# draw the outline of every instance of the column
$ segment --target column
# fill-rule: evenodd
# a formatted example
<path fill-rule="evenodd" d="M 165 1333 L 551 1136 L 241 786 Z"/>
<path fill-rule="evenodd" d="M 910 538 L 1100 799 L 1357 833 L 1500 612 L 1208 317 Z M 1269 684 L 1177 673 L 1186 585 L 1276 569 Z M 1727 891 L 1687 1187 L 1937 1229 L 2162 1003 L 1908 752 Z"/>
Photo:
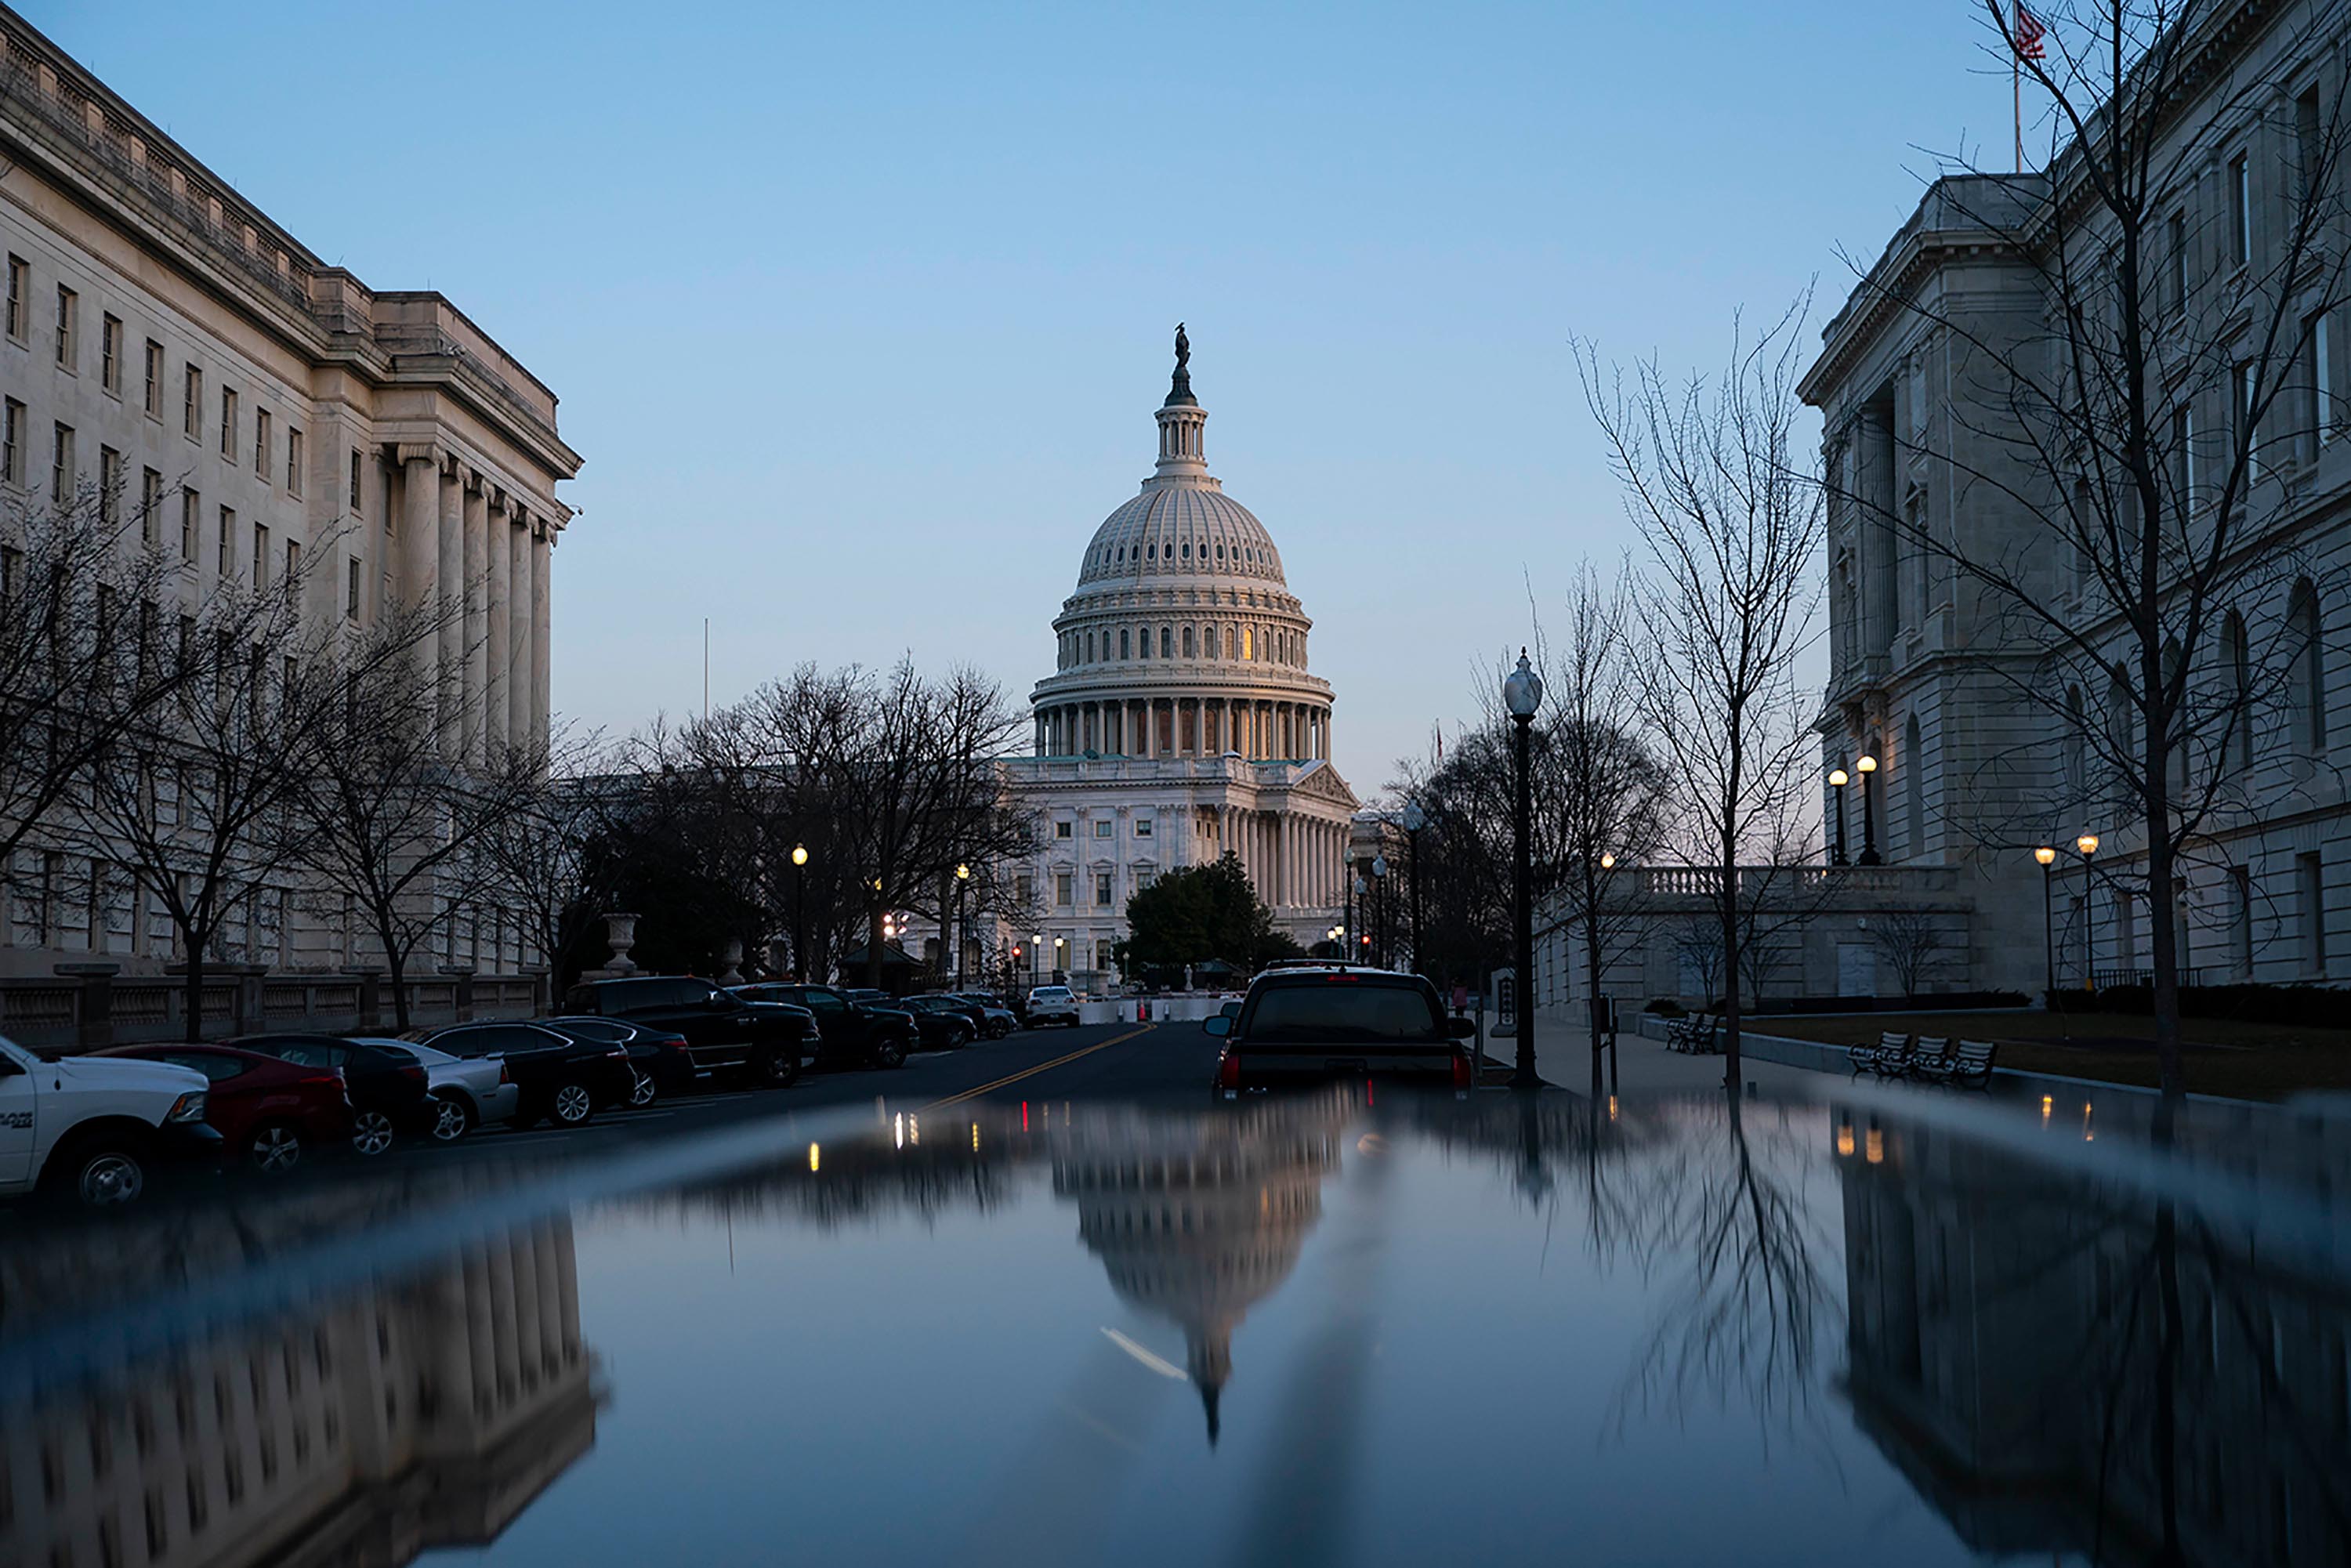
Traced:
<path fill-rule="evenodd" d="M 513 510 L 506 541 L 509 560 L 509 636 L 507 649 L 509 744 L 527 747 L 531 740 L 529 683 L 531 666 L 533 559 L 529 550 L 528 511 L 518 507 Z"/>
<path fill-rule="evenodd" d="M 509 738 L 508 706 L 509 702 L 511 575 L 507 539 L 512 528 L 505 493 L 494 490 L 489 497 L 485 518 L 486 586 L 484 693 L 486 746 L 493 767 L 502 758 Z"/>
<path fill-rule="evenodd" d="M 550 574 L 552 535 L 546 521 L 542 518 L 535 528 L 533 539 L 531 668 L 532 672 L 532 723 L 526 740 L 535 749 L 543 751 L 548 740 L 551 716 L 551 589 Z"/>
<path fill-rule="evenodd" d="M 399 601 L 412 613 L 429 617 L 435 598 L 438 577 L 438 453 L 430 445 L 401 445 L 395 450 L 402 467 L 402 514 L 400 521 Z M 440 651 L 437 636 L 425 635 L 415 640 L 414 655 L 429 705 L 437 690 Z"/>
<path fill-rule="evenodd" d="M 439 643 L 439 671 L 436 730 L 443 758 L 454 761 L 460 754 L 462 743 L 462 704 L 465 665 L 463 500 L 461 473 L 454 457 L 449 459 L 440 468 L 436 528 L 438 563 L 436 613 Z"/>
<path fill-rule="evenodd" d="M 461 633 L 464 654 L 461 719 L 464 758 L 469 766 L 479 769 L 486 759 L 485 718 L 488 668 L 487 612 L 486 597 L 488 589 L 486 488 L 479 473 L 467 474 L 462 497 L 464 613 Z"/>

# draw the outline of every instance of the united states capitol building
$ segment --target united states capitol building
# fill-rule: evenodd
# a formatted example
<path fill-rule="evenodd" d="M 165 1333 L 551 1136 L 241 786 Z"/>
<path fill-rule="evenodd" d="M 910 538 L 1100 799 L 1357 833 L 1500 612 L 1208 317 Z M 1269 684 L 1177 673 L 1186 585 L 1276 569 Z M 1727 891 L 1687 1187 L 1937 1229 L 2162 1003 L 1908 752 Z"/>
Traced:
<path fill-rule="evenodd" d="M 1034 755 L 1007 760 L 1008 789 L 1039 821 L 1035 856 L 1015 877 L 1014 907 L 1033 912 L 1027 930 L 1003 925 L 999 950 L 1082 987 L 1114 982 L 1113 946 L 1126 936 L 1126 901 L 1163 873 L 1238 854 L 1280 929 L 1307 946 L 1321 939 L 1343 905 L 1347 840 L 1358 800 L 1330 761 L 1333 692 L 1309 669 L 1311 620 L 1286 581 L 1280 555 L 1266 528 L 1207 471 L 1202 441 L 1207 414 L 1191 392 L 1187 340 L 1178 328 L 1176 368 L 1157 420 L 1157 457 L 1151 476 L 1095 529 L 1080 560 L 1076 586 L 1055 617 L 1056 670 L 1033 687 Z"/>

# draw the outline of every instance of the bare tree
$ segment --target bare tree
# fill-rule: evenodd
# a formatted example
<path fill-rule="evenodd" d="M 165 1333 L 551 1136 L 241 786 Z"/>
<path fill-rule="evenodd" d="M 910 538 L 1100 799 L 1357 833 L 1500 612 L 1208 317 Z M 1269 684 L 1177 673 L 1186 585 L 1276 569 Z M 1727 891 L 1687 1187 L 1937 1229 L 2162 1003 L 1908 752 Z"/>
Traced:
<path fill-rule="evenodd" d="M 1926 974 L 1946 949 L 1946 934 L 1939 919 L 1929 912 L 1907 909 L 1890 909 L 1871 915 L 1870 934 L 1876 949 L 1888 962 L 1906 997 L 1915 998 L 1921 994 Z"/>
<path fill-rule="evenodd" d="M 1932 528 L 1850 480 L 1837 491 L 1981 604 L 1982 674 L 2050 716 L 2068 752 L 2062 785 L 2045 758 L 2013 759 L 2028 799 L 2062 799 L 2072 823 L 2122 821 L 2135 831 L 2107 847 L 2140 858 L 2134 887 L 2150 904 L 2155 1039 L 2166 1099 L 2186 1092 L 2179 1030 L 2178 901 L 2185 868 L 2213 850 L 2214 835 L 2275 810 L 2262 766 L 2299 748 L 2301 767 L 2323 766 L 2325 571 L 2303 543 L 2306 479 L 2344 420 L 2329 327 L 2345 298 L 2345 7 L 2336 0 L 2302 0 L 2250 26 L 2215 0 L 2087 0 L 2045 12 L 2047 54 L 2020 63 L 2052 104 L 2053 156 L 2039 176 L 1962 174 L 1935 187 L 1954 225 L 1982 234 L 1987 253 L 2029 286 L 2032 307 L 1995 310 L 1909 290 L 1867 270 L 1858 295 L 1925 318 L 1954 345 L 1943 417 L 1894 435 L 1896 453 L 1932 458 L 1997 526 Z M 2006 53 L 2013 18 L 2001 0 L 1985 0 L 1987 21 Z M 2019 822 L 2045 839 L 2050 821 Z"/>
<path fill-rule="evenodd" d="M 1785 892 L 1812 856 L 1807 818 L 1813 744 L 1808 705 L 1796 682 L 1797 664 L 1814 638 L 1823 518 L 1820 486 L 1795 464 L 1800 333 L 1807 301 L 1801 299 L 1752 343 L 1735 332 L 1729 362 L 1719 382 L 1670 382 L 1652 361 L 1604 378 L 1592 348 L 1578 346 L 1583 388 L 1650 559 L 1635 590 L 1639 709 L 1661 753 L 1674 760 L 1664 775 L 1674 831 L 1695 863 L 1710 867 L 1712 916 L 1722 930 L 1726 1084 L 1740 1085 L 1741 952 L 1752 936 L 1757 912 Z"/>
<path fill-rule="evenodd" d="M 601 734 L 573 735 L 559 727 L 551 734 L 546 768 L 514 811 L 490 823 L 476 836 L 475 852 L 488 861 L 498 899 L 518 911 L 532 943 L 548 967 L 550 989 L 559 995 L 566 978 L 576 972 L 592 935 L 590 921 L 609 888 L 598 879 L 601 863 L 590 852 L 605 824 L 609 802 L 597 779 L 608 774 Z"/>

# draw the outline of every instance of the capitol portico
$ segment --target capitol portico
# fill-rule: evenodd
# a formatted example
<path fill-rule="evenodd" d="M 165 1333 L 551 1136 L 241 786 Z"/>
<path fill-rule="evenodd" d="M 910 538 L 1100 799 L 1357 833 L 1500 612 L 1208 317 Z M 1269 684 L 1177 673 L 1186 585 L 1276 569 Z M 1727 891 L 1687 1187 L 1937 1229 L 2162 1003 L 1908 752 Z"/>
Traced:
<path fill-rule="evenodd" d="M 1206 415 L 1190 389 L 1187 340 L 1178 329 L 1176 369 L 1157 418 L 1158 458 L 1138 494 L 1108 515 L 1085 549 L 1075 589 L 1055 620 L 1057 670 L 1033 688 L 1034 755 L 1008 763 L 1010 788 L 1040 821 L 1040 849 L 1016 901 L 1035 915 L 1029 936 L 1045 937 L 1037 967 L 1065 970 L 1078 983 L 1109 978 L 1112 945 L 1125 936 L 1125 901 L 1164 872 L 1238 855 L 1279 929 L 1311 946 L 1343 904 L 1347 833 L 1357 800 L 1330 763 L 1332 688 L 1308 669 L 1311 620 L 1287 584 L 1280 554 L 1265 527 L 1207 471 L 1203 442 Z"/>

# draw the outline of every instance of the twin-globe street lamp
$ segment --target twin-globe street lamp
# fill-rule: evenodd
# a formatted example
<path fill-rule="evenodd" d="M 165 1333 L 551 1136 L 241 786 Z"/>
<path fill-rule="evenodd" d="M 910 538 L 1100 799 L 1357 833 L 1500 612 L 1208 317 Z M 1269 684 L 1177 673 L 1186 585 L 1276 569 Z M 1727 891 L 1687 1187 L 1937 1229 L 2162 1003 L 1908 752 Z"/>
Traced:
<path fill-rule="evenodd" d="M 1374 906 L 1372 919 L 1374 958 L 1376 965 L 1384 967 L 1389 966 L 1388 917 L 1386 883 L 1388 865 L 1383 854 L 1375 854 L 1370 868 L 1374 880 Z"/>
<path fill-rule="evenodd" d="M 1544 687 L 1523 649 L 1516 668 L 1502 681 L 1502 697 L 1515 727 L 1514 760 L 1515 779 L 1514 860 L 1517 1058 L 1510 1086 L 1531 1091 L 1541 1086 L 1535 1058 L 1535 1026 L 1531 980 L 1533 971 L 1531 900 L 1530 758 L 1531 722 L 1541 705 Z"/>

